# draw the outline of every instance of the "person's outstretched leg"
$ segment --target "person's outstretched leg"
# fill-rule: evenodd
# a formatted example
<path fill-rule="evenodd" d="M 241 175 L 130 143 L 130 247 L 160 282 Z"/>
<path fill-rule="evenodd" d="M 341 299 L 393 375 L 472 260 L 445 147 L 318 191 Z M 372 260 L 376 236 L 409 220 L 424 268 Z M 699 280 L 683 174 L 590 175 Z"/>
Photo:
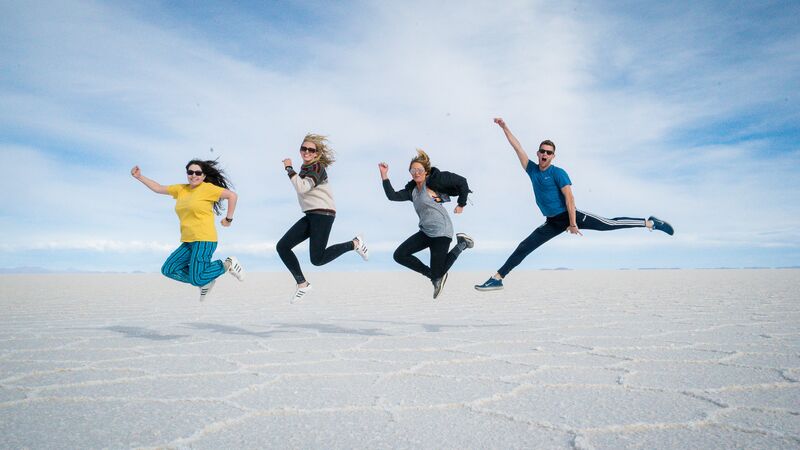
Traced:
<path fill-rule="evenodd" d="M 474 285 L 475 289 L 481 291 L 486 291 L 503 289 L 502 279 L 524 260 L 527 256 L 537 248 L 554 237 L 565 231 L 568 223 L 568 218 L 565 212 L 561 215 L 555 216 L 546 220 L 546 222 L 532 232 L 526 239 L 522 241 L 495 275 L 494 275 L 481 285 Z"/>
<path fill-rule="evenodd" d="M 355 249 L 353 241 L 349 241 L 333 245 L 326 248 L 334 220 L 335 216 L 319 214 L 307 214 L 310 225 L 309 242 L 310 260 L 313 265 L 320 266 L 330 262 L 347 252 Z"/>
<path fill-rule="evenodd" d="M 431 239 L 420 231 L 410 237 L 397 248 L 393 255 L 394 260 L 398 263 L 428 278 L 431 278 L 431 269 L 423 263 L 416 257 L 413 254 L 431 246 Z"/>
<path fill-rule="evenodd" d="M 611 219 L 607 218 L 583 211 L 576 210 L 576 221 L 579 229 L 586 229 L 600 231 L 609 231 L 621 229 L 647 227 L 647 220 L 643 218 L 617 217 Z"/>
<path fill-rule="evenodd" d="M 276 250 L 285 266 L 288 268 L 298 285 L 306 282 L 298 260 L 292 249 L 297 245 L 309 237 L 309 222 L 306 215 L 295 223 L 284 235 L 278 242 L 276 246 Z"/>
<path fill-rule="evenodd" d="M 167 277 L 183 283 L 191 284 L 189 276 L 189 268 L 192 252 L 192 243 L 184 242 L 169 256 L 162 266 L 161 271 L 162 274 Z"/>
<path fill-rule="evenodd" d="M 524 240 L 517 247 L 497 273 L 504 278 L 530 254 L 536 249 L 543 244 L 566 230 L 566 226 L 562 227 L 560 223 L 555 223 L 548 220 L 542 225 L 535 230 Z"/>
<path fill-rule="evenodd" d="M 200 287 L 205 286 L 226 272 L 223 262 L 220 260 L 210 261 L 217 246 L 217 242 L 203 241 L 192 242 L 192 249 L 191 260 L 189 266 L 189 280 L 192 285 Z"/>

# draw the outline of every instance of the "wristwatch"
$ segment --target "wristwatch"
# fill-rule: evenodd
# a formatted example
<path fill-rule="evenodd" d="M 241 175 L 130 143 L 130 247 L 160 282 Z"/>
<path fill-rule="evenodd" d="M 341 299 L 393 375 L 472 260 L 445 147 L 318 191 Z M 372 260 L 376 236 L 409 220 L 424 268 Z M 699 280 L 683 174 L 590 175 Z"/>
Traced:
<path fill-rule="evenodd" d="M 285 170 L 288 172 L 294 171 L 293 167 L 291 166 L 285 166 Z"/>
<path fill-rule="evenodd" d="M 233 218 L 230 218 L 226 217 L 225 220 L 229 223 L 231 223 L 233 220 Z"/>

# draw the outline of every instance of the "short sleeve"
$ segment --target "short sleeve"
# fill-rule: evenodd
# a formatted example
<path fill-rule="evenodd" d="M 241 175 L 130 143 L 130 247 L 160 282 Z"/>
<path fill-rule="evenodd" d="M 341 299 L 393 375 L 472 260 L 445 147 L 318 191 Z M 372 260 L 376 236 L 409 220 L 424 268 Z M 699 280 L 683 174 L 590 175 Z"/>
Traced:
<path fill-rule="evenodd" d="M 538 168 L 538 164 L 533 162 L 533 160 L 529 159 L 527 164 L 525 168 L 526 174 L 527 172 L 530 176 L 532 174 L 534 169 Z"/>
<path fill-rule="evenodd" d="M 559 189 L 572 184 L 570 179 L 567 173 L 563 169 L 559 169 L 555 175 L 555 182 Z"/>
<path fill-rule="evenodd" d="M 209 201 L 216 202 L 219 200 L 222 193 L 225 189 L 221 187 L 215 185 L 211 183 L 203 183 L 206 185 L 203 197 L 204 199 Z"/>
<path fill-rule="evenodd" d="M 167 191 L 173 198 L 177 198 L 178 195 L 183 185 L 179 184 L 173 184 L 175 185 L 171 185 L 167 186 Z"/>

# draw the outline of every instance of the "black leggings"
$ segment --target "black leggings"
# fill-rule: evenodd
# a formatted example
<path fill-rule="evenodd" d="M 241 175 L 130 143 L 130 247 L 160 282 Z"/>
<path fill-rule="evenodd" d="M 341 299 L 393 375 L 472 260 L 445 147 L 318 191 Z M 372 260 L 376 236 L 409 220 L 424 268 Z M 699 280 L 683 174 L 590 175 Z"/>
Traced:
<path fill-rule="evenodd" d="M 297 258 L 291 249 L 307 239 L 309 239 L 310 260 L 313 265 L 318 266 L 329 263 L 343 254 L 354 249 L 353 241 L 349 241 L 333 245 L 326 248 L 335 216 L 311 213 L 307 213 L 304 217 L 296 222 L 277 243 L 276 249 L 282 261 L 292 274 L 298 284 L 306 281 Z"/>
<path fill-rule="evenodd" d="M 415 271 L 432 280 L 442 277 L 450 268 L 463 250 L 460 246 L 455 246 L 448 254 L 448 250 L 452 239 L 448 237 L 438 237 L 432 238 L 420 231 L 411 236 L 398 247 L 394 253 L 393 257 L 396 262 Z M 426 248 L 430 248 L 430 267 L 426 266 L 416 257 L 412 255 Z"/>
<path fill-rule="evenodd" d="M 546 242 L 565 231 L 569 224 L 569 217 L 567 211 L 555 216 L 547 217 L 546 222 L 536 229 L 524 240 L 518 246 L 502 267 L 497 271 L 503 278 L 527 257 L 534 250 Z M 578 210 L 576 214 L 576 220 L 579 229 L 587 229 L 601 231 L 605 231 L 646 226 L 646 220 L 642 218 L 619 217 L 611 219 L 605 218 Z"/>

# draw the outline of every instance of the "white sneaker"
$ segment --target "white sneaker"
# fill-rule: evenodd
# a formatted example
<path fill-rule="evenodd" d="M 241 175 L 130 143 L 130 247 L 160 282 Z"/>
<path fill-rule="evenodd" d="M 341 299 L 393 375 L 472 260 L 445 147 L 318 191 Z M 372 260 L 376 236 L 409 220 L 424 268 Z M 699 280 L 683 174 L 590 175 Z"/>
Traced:
<path fill-rule="evenodd" d="M 205 285 L 200 287 L 200 302 L 203 302 L 206 298 L 209 293 L 215 285 L 216 279 L 212 280 L 212 281 Z"/>
<path fill-rule="evenodd" d="M 298 302 L 303 299 L 306 294 L 310 291 L 312 290 L 312 285 L 309 283 L 307 286 L 303 287 L 299 287 L 297 288 L 293 297 L 289 302 L 293 304 Z"/>
<path fill-rule="evenodd" d="M 229 264 L 228 272 L 238 280 L 243 281 L 245 277 L 245 273 L 243 268 L 236 257 L 232 256 L 225 259 Z"/>
<path fill-rule="evenodd" d="M 363 235 L 357 235 L 354 239 L 358 241 L 358 244 L 355 250 L 362 258 L 363 260 L 368 261 L 368 249 L 364 240 Z"/>

